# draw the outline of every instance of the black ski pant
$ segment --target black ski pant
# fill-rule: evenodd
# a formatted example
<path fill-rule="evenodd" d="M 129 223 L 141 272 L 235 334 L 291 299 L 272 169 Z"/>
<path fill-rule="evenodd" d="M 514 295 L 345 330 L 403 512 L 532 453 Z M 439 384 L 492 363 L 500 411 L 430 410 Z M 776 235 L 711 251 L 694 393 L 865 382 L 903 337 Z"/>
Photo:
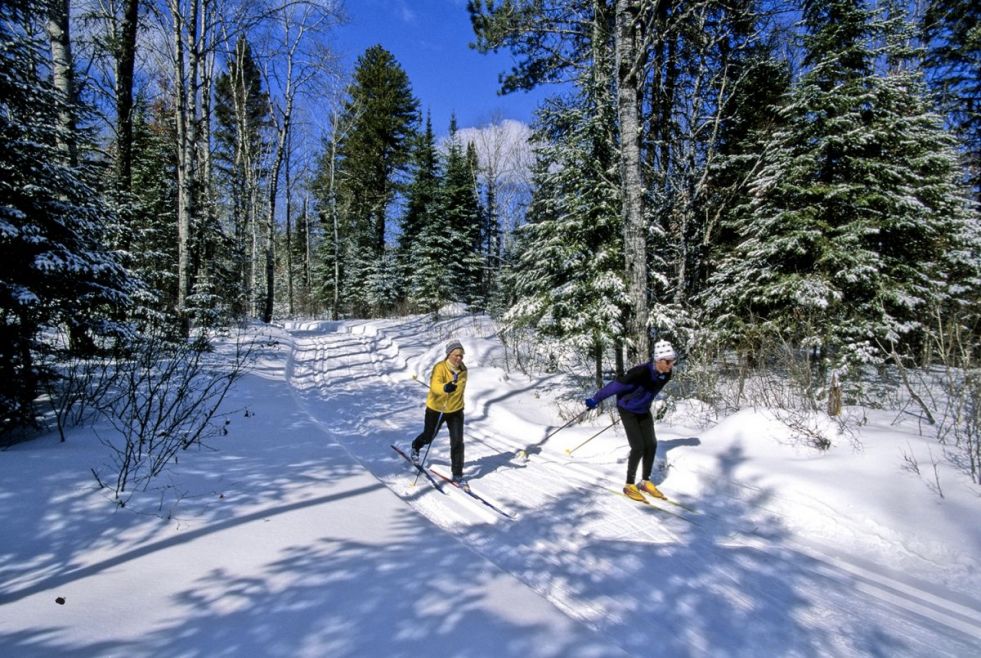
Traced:
<path fill-rule="evenodd" d="M 412 450 L 420 450 L 432 442 L 444 422 L 449 430 L 450 438 L 450 450 L 452 475 L 455 479 L 462 477 L 464 462 L 464 444 L 463 437 L 464 413 L 462 409 L 451 413 L 443 413 L 427 407 L 425 413 L 424 429 L 412 442 Z"/>
<path fill-rule="evenodd" d="M 636 414 L 617 407 L 630 445 L 630 450 L 627 463 L 626 483 L 635 483 L 635 475 L 638 464 L 642 465 L 642 480 L 649 480 L 652 470 L 657 448 L 657 442 L 652 414 L 648 412 L 641 414 Z"/>

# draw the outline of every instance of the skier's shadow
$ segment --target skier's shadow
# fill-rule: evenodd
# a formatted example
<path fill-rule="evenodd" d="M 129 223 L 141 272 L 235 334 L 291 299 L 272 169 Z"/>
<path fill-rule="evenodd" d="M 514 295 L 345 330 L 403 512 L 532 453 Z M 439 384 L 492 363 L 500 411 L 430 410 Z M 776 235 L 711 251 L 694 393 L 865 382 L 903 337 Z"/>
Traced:
<path fill-rule="evenodd" d="M 658 453 L 662 452 L 662 447 L 665 454 L 676 447 L 685 446 L 697 446 L 701 445 L 701 440 L 697 437 L 690 437 L 686 438 L 682 438 L 663 440 L 658 439 Z"/>
<path fill-rule="evenodd" d="M 501 468 L 518 468 L 514 463 L 515 456 L 514 453 L 508 452 L 488 455 L 468 463 L 473 469 L 472 478 L 478 478 L 486 475 Z"/>
<path fill-rule="evenodd" d="M 665 459 L 667 455 L 672 449 L 683 446 L 697 446 L 701 445 L 701 440 L 697 437 L 689 437 L 685 438 L 681 438 L 665 440 L 658 440 L 657 451 L 657 455 Z M 668 469 L 661 471 L 655 470 L 651 475 L 652 480 L 655 484 L 659 484 L 666 479 Z"/>

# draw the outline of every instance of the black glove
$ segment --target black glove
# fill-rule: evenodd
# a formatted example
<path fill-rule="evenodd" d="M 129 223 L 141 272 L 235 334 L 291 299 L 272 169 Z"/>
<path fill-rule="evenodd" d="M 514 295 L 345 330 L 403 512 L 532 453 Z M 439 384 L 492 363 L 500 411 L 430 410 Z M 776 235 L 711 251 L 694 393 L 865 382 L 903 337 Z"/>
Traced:
<path fill-rule="evenodd" d="M 453 393 L 457 388 L 457 384 L 451 382 L 446 383 L 443 388 L 444 392 L 449 393 Z"/>

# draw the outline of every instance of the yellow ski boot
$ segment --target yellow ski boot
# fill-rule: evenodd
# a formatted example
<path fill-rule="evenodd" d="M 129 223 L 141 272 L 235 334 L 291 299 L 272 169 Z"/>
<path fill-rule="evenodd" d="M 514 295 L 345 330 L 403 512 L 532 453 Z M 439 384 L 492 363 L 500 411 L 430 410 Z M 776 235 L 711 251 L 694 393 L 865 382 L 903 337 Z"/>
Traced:
<path fill-rule="evenodd" d="M 654 484 L 648 480 L 642 480 L 638 486 L 638 489 L 655 497 L 655 498 L 666 499 L 666 496 L 661 492 L 660 492 Z"/>
<path fill-rule="evenodd" d="M 641 502 L 645 502 L 645 498 L 636 485 L 632 483 L 629 483 L 624 486 L 623 491 L 624 495 L 636 501 Z"/>

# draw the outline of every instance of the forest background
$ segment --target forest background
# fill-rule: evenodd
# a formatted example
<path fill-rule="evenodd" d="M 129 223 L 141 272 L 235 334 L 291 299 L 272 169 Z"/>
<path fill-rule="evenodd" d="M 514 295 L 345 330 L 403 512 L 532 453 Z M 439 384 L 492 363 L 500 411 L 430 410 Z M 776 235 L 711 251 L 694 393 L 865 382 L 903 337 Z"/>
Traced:
<path fill-rule="evenodd" d="M 514 368 L 570 369 L 595 384 L 646 356 L 652 339 L 670 338 L 683 354 L 683 393 L 728 408 L 759 404 L 839 415 L 842 404 L 891 405 L 922 418 L 954 461 L 981 483 L 981 380 L 979 328 L 981 274 L 979 86 L 981 59 L 978 6 L 969 1 L 862 1 L 470 0 L 474 48 L 512 53 L 515 67 L 500 76 L 503 93 L 558 83 L 527 128 L 507 121 L 459 130 L 453 121 L 440 141 L 402 66 L 381 44 L 362 52 L 351 72 L 342 71 L 331 43 L 344 21 L 344 3 L 332 0 L 5 0 L 0 18 L 0 135 L 0 426 L 6 441 L 20 440 L 53 423 L 60 429 L 99 414 L 113 418 L 128 442 L 118 449 L 122 466 L 141 456 L 148 437 L 170 437 L 158 460 L 200 439 L 234 374 L 208 366 L 209 335 L 252 319 L 372 317 L 432 312 L 454 302 L 497 318 Z M 732 395 L 716 385 L 723 378 L 740 382 Z M 802 429 L 805 441 L 821 448 L 822 438 Z"/>

